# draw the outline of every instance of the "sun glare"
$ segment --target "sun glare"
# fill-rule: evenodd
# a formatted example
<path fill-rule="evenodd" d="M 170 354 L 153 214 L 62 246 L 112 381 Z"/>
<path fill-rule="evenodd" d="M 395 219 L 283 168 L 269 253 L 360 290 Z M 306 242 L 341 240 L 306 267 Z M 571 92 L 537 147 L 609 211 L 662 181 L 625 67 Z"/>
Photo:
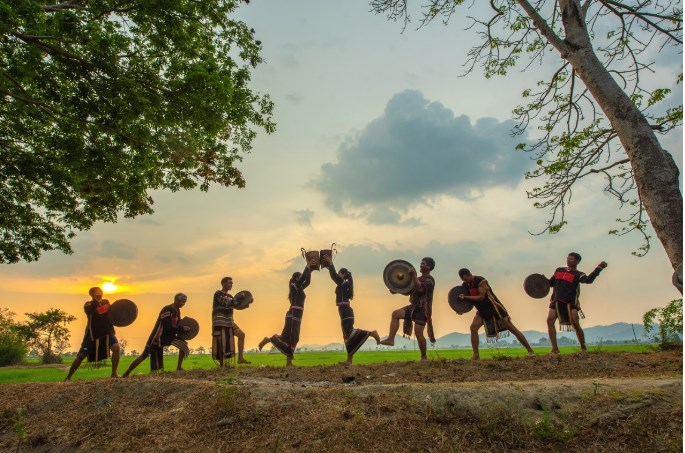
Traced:
<path fill-rule="evenodd" d="M 108 293 L 112 293 L 113 292 L 117 289 L 117 285 L 111 282 L 105 282 L 102 286 L 103 291 Z"/>

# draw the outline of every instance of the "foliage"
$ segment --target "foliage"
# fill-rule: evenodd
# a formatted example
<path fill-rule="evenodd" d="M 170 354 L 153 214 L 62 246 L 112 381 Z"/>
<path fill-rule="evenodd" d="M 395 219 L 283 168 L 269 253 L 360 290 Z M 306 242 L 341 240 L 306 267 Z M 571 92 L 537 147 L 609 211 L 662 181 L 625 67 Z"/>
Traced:
<path fill-rule="evenodd" d="M 683 303 L 682 299 L 673 300 L 664 307 L 651 309 L 643 315 L 643 323 L 645 331 L 645 335 L 650 336 L 663 349 L 668 349 L 677 345 L 682 345 L 683 325 Z M 654 332 L 654 323 L 659 323 L 658 332 Z"/>
<path fill-rule="evenodd" d="M 0 263 L 37 260 L 43 251 L 57 249 L 71 254 L 70 242 L 76 231 L 89 229 L 97 221 L 116 222 L 119 214 L 129 217 L 153 213 L 151 190 L 209 189 L 211 184 L 244 187 L 246 181 L 235 166 L 250 149 L 258 127 L 273 132 L 272 103 L 268 96 L 255 93 L 249 87 L 251 70 L 261 62 L 261 43 L 245 23 L 230 18 L 240 2 L 228 0 L 119 0 L 47 2 L 36 0 L 0 0 L 0 175 L 0 206 L 3 214 L 0 218 Z"/>
<path fill-rule="evenodd" d="M 77 318 L 59 309 L 54 308 L 40 313 L 25 313 L 29 320 L 21 326 L 21 330 L 28 343 L 29 347 L 34 348 L 40 353 L 42 363 L 60 363 L 62 359 L 60 355 L 69 345 L 70 332 L 66 326 Z"/>
<path fill-rule="evenodd" d="M 19 325 L 13 319 L 15 314 L 6 308 L 0 308 L 0 366 L 16 365 L 23 362 L 27 352 L 27 346 L 24 340 L 19 333 Z"/>
<path fill-rule="evenodd" d="M 621 227 L 609 230 L 610 234 L 623 235 L 635 230 L 645 239 L 634 255 L 644 255 L 650 247 L 643 193 L 638 194 L 634 163 L 627 158 L 620 132 L 613 127 L 595 92 L 582 81 L 578 72 L 588 70 L 573 63 L 568 54 L 574 50 L 565 21 L 574 21 L 565 14 L 576 6 L 591 45 L 579 59 L 587 63 L 597 56 L 605 69 L 606 79 L 616 82 L 648 124 L 646 128 L 662 135 L 682 125 L 682 100 L 673 95 L 670 88 L 656 87 L 648 75 L 655 72 L 655 54 L 665 50 L 678 55 L 682 50 L 682 2 L 671 0 L 653 2 L 636 0 L 621 1 L 605 0 L 581 2 L 576 0 L 559 1 L 491 0 L 489 4 L 477 2 L 470 3 L 469 27 L 481 38 L 480 44 L 469 50 L 466 65 L 466 74 L 480 66 L 486 77 L 505 76 L 513 69 L 520 66 L 527 70 L 536 63 L 557 65 L 548 78 L 523 91 L 524 104 L 514 109 L 513 114 L 518 123 L 513 133 L 521 134 L 533 123 L 539 132 L 532 143 L 522 143 L 516 148 L 533 154 L 537 167 L 526 174 L 526 178 L 544 181 L 541 185 L 529 191 L 528 196 L 537 208 L 549 210 L 550 217 L 541 233 L 556 233 L 567 224 L 565 209 L 572 199 L 573 187 L 583 179 L 599 176 L 605 180 L 604 191 L 615 197 L 628 212 L 616 220 Z M 439 18 L 446 25 L 464 1 L 425 0 L 421 7 L 419 28 Z M 390 20 L 403 20 L 406 28 L 412 18 L 408 0 L 371 0 L 372 11 L 386 14 Z M 669 171 L 676 175 L 670 182 L 677 185 L 677 166 L 666 152 Z M 682 72 L 673 81 L 674 85 L 682 82 Z M 673 225 L 671 229 L 682 230 L 681 225 Z M 672 255 L 682 259 L 677 249 Z"/>

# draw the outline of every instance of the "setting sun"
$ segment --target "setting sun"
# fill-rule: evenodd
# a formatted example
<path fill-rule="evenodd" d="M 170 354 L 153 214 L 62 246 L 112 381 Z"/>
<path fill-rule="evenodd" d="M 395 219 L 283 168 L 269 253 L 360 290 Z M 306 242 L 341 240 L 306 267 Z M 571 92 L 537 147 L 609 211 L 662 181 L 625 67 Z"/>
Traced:
<path fill-rule="evenodd" d="M 118 286 L 111 282 L 105 282 L 102 286 L 103 291 L 106 292 L 111 293 L 115 291 L 116 291 L 117 287 Z"/>

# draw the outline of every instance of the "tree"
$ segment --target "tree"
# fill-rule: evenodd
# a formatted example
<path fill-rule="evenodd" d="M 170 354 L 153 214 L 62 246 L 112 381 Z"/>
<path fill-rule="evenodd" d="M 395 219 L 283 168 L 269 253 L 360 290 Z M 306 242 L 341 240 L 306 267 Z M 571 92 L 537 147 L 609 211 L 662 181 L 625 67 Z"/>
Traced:
<path fill-rule="evenodd" d="M 54 308 L 40 313 L 25 313 L 29 320 L 21 326 L 21 331 L 26 339 L 29 347 L 36 349 L 41 357 L 41 363 L 57 363 L 61 362 L 61 358 L 60 354 L 69 346 L 70 333 L 67 325 L 77 318 L 59 309 Z"/>
<path fill-rule="evenodd" d="M 683 310 L 682 299 L 677 299 L 671 301 L 666 307 L 650 309 L 643 317 L 643 323 L 645 334 L 649 336 L 663 349 L 673 348 L 675 346 L 679 347 L 682 345 L 683 323 Z M 658 333 L 652 333 L 655 327 L 655 322 L 658 322 Z"/>
<path fill-rule="evenodd" d="M 120 338 L 122 339 L 118 339 L 118 343 L 120 348 L 120 353 L 122 357 L 123 355 L 124 357 L 128 342 L 125 338 Z"/>
<path fill-rule="evenodd" d="M 205 346 L 200 346 L 196 349 L 196 353 L 202 355 L 203 355 L 207 352 L 206 351 L 204 347 Z"/>
<path fill-rule="evenodd" d="M 25 342 L 19 332 L 19 326 L 13 319 L 15 314 L 6 308 L 0 308 L 0 366 L 14 365 L 22 362 L 27 353 L 27 347 Z"/>
<path fill-rule="evenodd" d="M 527 174 L 527 178 L 544 178 L 547 182 L 527 193 L 537 208 L 550 209 L 551 217 L 543 231 L 556 232 L 566 224 L 565 207 L 571 201 L 573 185 L 582 179 L 599 175 L 605 178 L 605 190 L 617 198 L 621 208 L 626 207 L 632 211 L 619 220 L 625 226 L 609 231 L 616 235 L 638 230 L 646 240 L 636 254 L 645 254 L 649 248 L 646 213 L 674 269 L 682 260 L 683 201 L 678 182 L 679 171 L 670 154 L 661 147 L 654 132 L 665 133 L 682 124 L 682 104 L 673 108 L 658 108 L 671 92 L 666 88 L 649 88 L 646 75 L 651 70 L 650 53 L 674 46 L 680 51 L 682 44 L 682 4 L 676 1 L 608 0 L 560 0 L 556 1 L 490 0 L 487 18 L 471 17 L 470 28 L 477 29 L 482 42 L 468 52 L 467 74 L 480 64 L 486 76 L 506 75 L 526 53 L 532 58 L 525 68 L 552 55 L 560 58 L 557 69 L 550 78 L 523 92 L 527 103 L 513 110 L 518 123 L 514 133 L 520 133 L 536 121 L 542 137 L 531 144 L 520 144 L 519 148 L 534 153 L 538 167 Z M 446 24 L 464 1 L 427 0 L 422 8 L 420 28 L 439 17 Z M 392 20 L 404 19 L 406 25 L 411 19 L 407 0 L 371 0 L 372 11 L 386 14 Z M 676 82 L 682 82 L 682 72 Z"/>
<path fill-rule="evenodd" d="M 268 96 L 253 92 L 249 87 L 251 70 L 261 62 L 261 44 L 246 23 L 230 18 L 240 2 L 228 0 L 182 0 L 159 2 L 133 0 L 101 1 L 65 0 L 60 3 L 35 0 L 0 1 L 0 178 L 3 182 L 0 191 L 0 263 L 37 260 L 43 251 L 57 249 L 71 254 L 70 241 L 77 231 L 89 230 L 96 221 L 116 222 L 119 214 L 130 218 L 153 212 L 151 190 L 209 189 L 210 185 L 245 187 L 245 180 L 234 164 L 249 152 L 258 127 L 273 132 L 272 103 Z"/>

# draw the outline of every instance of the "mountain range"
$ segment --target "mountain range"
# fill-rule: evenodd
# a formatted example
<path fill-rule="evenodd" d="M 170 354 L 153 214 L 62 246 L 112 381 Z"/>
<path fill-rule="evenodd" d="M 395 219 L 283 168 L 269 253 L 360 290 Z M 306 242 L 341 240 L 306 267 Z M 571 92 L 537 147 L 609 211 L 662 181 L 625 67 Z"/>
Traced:
<path fill-rule="evenodd" d="M 605 326 L 583 327 L 587 344 L 618 343 L 651 343 L 650 339 L 646 337 L 643 325 L 620 322 Z M 438 349 L 452 349 L 470 347 L 470 333 L 453 332 L 437 338 L 434 347 Z M 549 346 L 548 333 L 534 330 L 528 330 L 522 332 L 532 346 Z M 344 344 L 335 342 L 324 345 L 312 344 L 303 344 L 297 347 L 301 351 L 338 351 L 343 350 Z M 577 338 L 575 332 L 565 332 L 557 331 L 557 338 L 560 346 L 577 344 Z M 395 347 L 383 347 L 389 349 L 415 349 L 415 340 L 405 338 L 398 334 L 395 339 Z M 498 341 L 498 345 L 504 347 L 513 345 L 518 347 L 518 340 L 510 334 Z M 375 350 L 376 346 L 372 340 L 368 340 L 360 350 Z M 481 333 L 479 337 L 481 345 L 486 343 L 485 333 Z M 653 332 L 658 332 L 658 325 L 653 325 Z"/>

